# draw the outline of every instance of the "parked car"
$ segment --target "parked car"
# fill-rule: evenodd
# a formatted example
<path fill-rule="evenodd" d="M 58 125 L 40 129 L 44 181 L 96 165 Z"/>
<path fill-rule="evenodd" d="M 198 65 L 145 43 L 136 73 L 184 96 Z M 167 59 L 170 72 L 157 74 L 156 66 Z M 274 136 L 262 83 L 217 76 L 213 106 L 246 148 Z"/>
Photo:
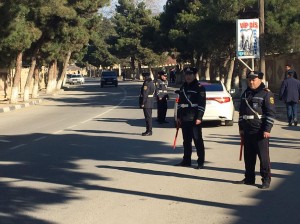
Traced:
<path fill-rule="evenodd" d="M 85 81 L 84 77 L 80 74 L 67 74 L 66 83 L 69 84 L 84 84 L 85 82 Z"/>
<path fill-rule="evenodd" d="M 103 87 L 106 85 L 112 85 L 116 87 L 118 86 L 118 84 L 117 73 L 113 71 L 103 71 L 101 75 L 100 86 Z"/>
<path fill-rule="evenodd" d="M 228 126 L 233 126 L 234 110 L 234 106 L 232 98 L 230 94 L 226 89 L 224 85 L 221 81 L 209 81 L 205 80 L 198 83 L 205 87 L 206 93 L 206 107 L 205 112 L 203 117 L 203 121 L 221 121 L 221 124 Z M 174 91 L 177 95 L 174 108 L 174 120 L 176 125 L 177 119 L 177 110 L 179 98 L 178 91 Z"/>

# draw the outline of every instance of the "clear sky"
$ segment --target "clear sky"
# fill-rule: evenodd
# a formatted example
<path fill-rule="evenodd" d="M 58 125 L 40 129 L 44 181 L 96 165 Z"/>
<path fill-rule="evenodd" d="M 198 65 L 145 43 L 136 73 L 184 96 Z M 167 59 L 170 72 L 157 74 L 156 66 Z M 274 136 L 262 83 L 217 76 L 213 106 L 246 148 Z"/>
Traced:
<path fill-rule="evenodd" d="M 165 5 L 166 1 L 167 0 L 144 0 L 145 3 L 154 14 L 156 14 L 163 11 L 163 6 Z M 100 11 L 101 12 L 105 15 L 103 16 L 109 17 L 113 15 L 115 8 L 116 3 L 117 5 L 118 0 L 111 0 L 111 6 L 102 8 Z M 155 2 L 155 4 L 151 3 L 154 2 Z"/>

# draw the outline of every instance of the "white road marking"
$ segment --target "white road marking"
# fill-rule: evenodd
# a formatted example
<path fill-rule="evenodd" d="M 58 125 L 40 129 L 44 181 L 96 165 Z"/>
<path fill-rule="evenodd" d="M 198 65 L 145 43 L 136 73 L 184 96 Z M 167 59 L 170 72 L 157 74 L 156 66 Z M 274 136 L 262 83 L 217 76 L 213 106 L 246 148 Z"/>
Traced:
<path fill-rule="evenodd" d="M 17 149 L 26 145 L 27 144 L 21 144 L 10 148 L 10 150 L 12 150 Z"/>
<path fill-rule="evenodd" d="M 33 140 L 34 141 L 39 141 L 48 137 L 44 136 Z"/>
<path fill-rule="evenodd" d="M 3 139 L 0 139 L 0 142 L 4 142 L 7 143 L 11 142 L 11 141 Z"/>

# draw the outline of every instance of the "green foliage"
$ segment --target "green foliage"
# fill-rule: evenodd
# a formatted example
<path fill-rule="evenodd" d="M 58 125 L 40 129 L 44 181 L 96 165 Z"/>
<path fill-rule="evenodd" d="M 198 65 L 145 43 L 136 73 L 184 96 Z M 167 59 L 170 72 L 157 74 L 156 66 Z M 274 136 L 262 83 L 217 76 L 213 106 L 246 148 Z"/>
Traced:
<path fill-rule="evenodd" d="M 118 4 L 116 7 L 116 13 L 113 19 L 115 25 L 116 35 L 114 45 L 114 52 L 119 58 L 123 59 L 127 58 L 131 58 L 131 60 L 137 60 L 144 64 L 149 65 L 157 62 L 159 57 L 157 54 L 160 48 L 155 35 L 159 36 L 158 29 L 159 27 L 158 20 L 151 16 L 151 11 L 147 9 L 145 3 L 141 2 L 136 5 L 133 0 L 119 0 Z"/>
<path fill-rule="evenodd" d="M 300 6 L 298 0 L 271 0 L 266 2 L 265 10 L 266 12 L 265 18 L 266 24 L 265 28 L 266 38 L 266 48 L 268 53 L 281 53 L 300 50 L 300 16 Z"/>

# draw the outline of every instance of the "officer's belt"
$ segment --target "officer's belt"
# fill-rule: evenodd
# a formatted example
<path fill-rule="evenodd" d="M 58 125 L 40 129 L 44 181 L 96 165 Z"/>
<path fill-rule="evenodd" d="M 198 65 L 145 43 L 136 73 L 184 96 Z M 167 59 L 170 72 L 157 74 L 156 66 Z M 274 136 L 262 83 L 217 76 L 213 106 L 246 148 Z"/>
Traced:
<path fill-rule="evenodd" d="M 198 107 L 198 104 L 190 104 L 192 105 L 188 104 L 180 104 L 178 105 L 182 108 L 193 107 Z"/>
<path fill-rule="evenodd" d="M 153 95 L 148 95 L 148 97 L 153 97 Z"/>
<path fill-rule="evenodd" d="M 245 120 L 251 120 L 255 119 L 255 116 L 253 115 L 244 115 L 241 117 Z M 266 117 L 262 115 L 259 115 L 259 119 L 264 118 Z"/>
<path fill-rule="evenodd" d="M 159 92 L 167 93 L 167 91 L 160 90 L 157 92 L 161 93 Z"/>

